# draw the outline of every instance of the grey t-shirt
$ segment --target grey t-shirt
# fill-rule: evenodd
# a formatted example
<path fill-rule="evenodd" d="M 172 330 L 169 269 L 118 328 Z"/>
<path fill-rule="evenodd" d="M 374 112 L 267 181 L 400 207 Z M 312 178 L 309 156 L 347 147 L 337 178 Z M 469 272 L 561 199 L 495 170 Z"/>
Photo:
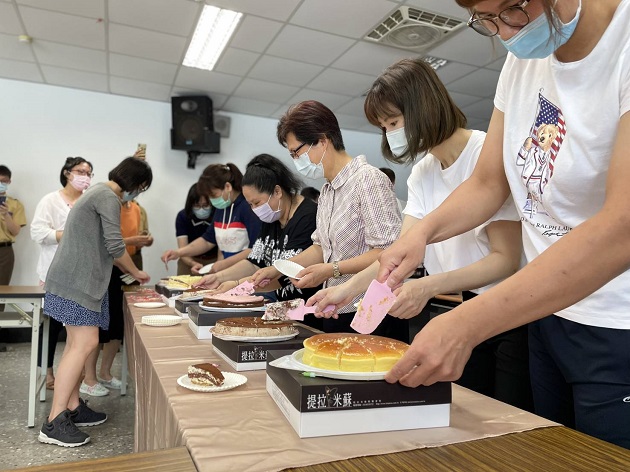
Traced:
<path fill-rule="evenodd" d="M 45 284 L 46 291 L 73 301 L 90 310 L 100 312 L 102 301 L 107 291 L 114 259 L 124 256 L 125 248 L 120 228 L 120 212 L 121 204 L 119 198 L 109 186 L 104 183 L 99 183 L 87 190 L 70 211 L 59 247 L 52 261 Z"/>

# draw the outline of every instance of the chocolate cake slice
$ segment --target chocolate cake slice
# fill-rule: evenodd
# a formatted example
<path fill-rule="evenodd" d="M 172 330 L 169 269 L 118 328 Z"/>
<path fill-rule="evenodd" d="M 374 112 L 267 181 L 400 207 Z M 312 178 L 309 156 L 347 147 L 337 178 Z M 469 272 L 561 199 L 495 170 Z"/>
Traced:
<path fill-rule="evenodd" d="M 204 363 L 202 364 L 192 365 L 188 367 L 188 376 L 192 383 L 205 386 L 221 386 L 224 382 L 224 377 L 220 370 L 215 365 L 208 363 Z"/>

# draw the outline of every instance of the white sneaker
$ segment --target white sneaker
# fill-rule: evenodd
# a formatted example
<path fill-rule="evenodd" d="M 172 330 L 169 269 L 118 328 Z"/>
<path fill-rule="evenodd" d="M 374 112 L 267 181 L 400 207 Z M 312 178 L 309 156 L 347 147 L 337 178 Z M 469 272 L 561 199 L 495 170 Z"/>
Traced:
<path fill-rule="evenodd" d="M 114 389 L 119 390 L 122 388 L 122 384 L 121 380 L 120 380 L 114 376 L 113 375 L 111 380 L 105 380 L 99 377 L 98 379 L 100 384 L 109 389 Z"/>
<path fill-rule="evenodd" d="M 99 382 L 92 386 L 87 385 L 85 382 L 82 382 L 80 388 L 80 392 L 92 396 L 99 397 L 108 395 L 111 392 Z"/>

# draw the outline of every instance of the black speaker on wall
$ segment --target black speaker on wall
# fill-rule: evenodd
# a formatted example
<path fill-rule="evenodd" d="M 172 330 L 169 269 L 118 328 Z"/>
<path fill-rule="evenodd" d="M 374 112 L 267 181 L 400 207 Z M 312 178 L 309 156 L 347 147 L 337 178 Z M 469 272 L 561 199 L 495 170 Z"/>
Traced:
<path fill-rule="evenodd" d="M 189 152 L 189 168 L 191 163 L 191 155 L 193 158 L 193 166 L 198 153 L 220 153 L 220 134 L 214 131 L 212 100 L 206 96 L 184 96 L 182 97 L 172 97 L 172 115 L 171 148 L 177 150 L 184 150 Z"/>

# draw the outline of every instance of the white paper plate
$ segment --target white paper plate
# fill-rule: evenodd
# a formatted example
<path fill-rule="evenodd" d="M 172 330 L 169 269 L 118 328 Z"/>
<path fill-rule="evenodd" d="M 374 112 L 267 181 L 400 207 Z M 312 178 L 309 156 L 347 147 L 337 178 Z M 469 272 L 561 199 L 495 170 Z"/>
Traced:
<path fill-rule="evenodd" d="M 167 326 L 172 326 L 180 323 L 183 319 L 179 316 L 173 315 L 147 315 L 142 317 L 142 323 L 146 325 L 153 326 L 160 326 L 158 327 Z"/>
<path fill-rule="evenodd" d="M 203 275 L 209 273 L 214 263 L 211 263 L 204 266 L 200 269 L 199 268 L 198 273 Z"/>
<path fill-rule="evenodd" d="M 299 330 L 296 327 L 294 333 L 289 335 L 284 335 L 264 337 L 233 336 L 232 335 L 216 334 L 214 332 L 213 326 L 210 330 L 212 336 L 227 341 L 252 342 L 258 343 L 262 343 L 282 341 L 291 339 L 295 337 L 299 334 Z"/>
<path fill-rule="evenodd" d="M 166 304 L 162 302 L 138 302 L 134 303 L 134 306 L 140 308 L 158 308 L 166 306 Z"/>
<path fill-rule="evenodd" d="M 235 313 L 258 312 L 263 312 L 266 310 L 265 306 L 257 307 L 212 307 L 203 305 L 203 300 L 198 304 L 202 310 L 212 312 L 225 312 L 229 313 L 231 312 Z"/>
<path fill-rule="evenodd" d="M 385 376 L 388 372 L 348 372 L 334 371 L 316 368 L 303 363 L 302 360 L 304 349 L 301 349 L 291 354 L 293 364 L 307 372 L 312 372 L 316 374 L 316 376 L 329 378 L 333 379 L 365 381 L 376 380 L 384 380 Z"/>
<path fill-rule="evenodd" d="M 290 260 L 285 260 L 279 259 L 273 262 L 273 266 L 279 271 L 286 276 L 294 279 L 299 280 L 300 278 L 295 276 L 301 271 L 304 267 Z"/>
<path fill-rule="evenodd" d="M 215 392 L 229 390 L 245 384 L 247 382 L 247 378 L 243 375 L 230 372 L 222 372 L 224 379 L 223 385 L 219 386 L 208 386 L 198 385 L 191 382 L 187 374 L 180 377 L 177 380 L 178 385 L 193 391 L 202 392 Z"/>

